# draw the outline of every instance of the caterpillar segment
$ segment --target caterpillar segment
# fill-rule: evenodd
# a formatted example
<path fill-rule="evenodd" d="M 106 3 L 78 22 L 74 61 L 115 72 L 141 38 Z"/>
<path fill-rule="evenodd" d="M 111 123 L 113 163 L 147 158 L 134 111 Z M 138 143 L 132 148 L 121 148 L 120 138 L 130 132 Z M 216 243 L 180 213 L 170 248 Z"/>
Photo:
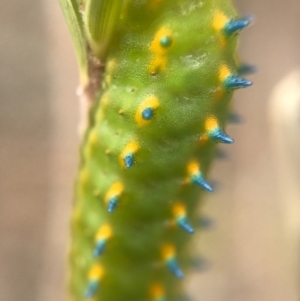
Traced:
<path fill-rule="evenodd" d="M 89 39 L 93 39 L 91 46 L 107 66 L 103 78 L 102 89 L 93 117 L 94 121 L 87 131 L 82 147 L 82 159 L 76 187 L 76 196 L 72 226 L 72 243 L 70 257 L 71 274 L 70 283 L 73 301 L 176 301 L 183 293 L 181 280 L 190 270 L 190 257 L 189 242 L 194 231 L 193 225 L 199 224 L 196 208 L 201 205 L 200 196 L 214 190 L 205 177 L 215 156 L 217 143 L 231 144 L 234 140 L 224 132 L 229 113 L 229 103 L 234 90 L 250 86 L 251 82 L 240 77 L 235 58 L 235 50 L 238 33 L 249 24 L 250 20 L 237 15 L 230 0 L 125 0 L 122 7 L 114 6 L 116 0 L 111 0 L 112 18 L 107 5 L 107 19 L 102 20 L 104 30 L 98 33 L 88 27 Z M 90 27 L 97 20 L 93 17 L 86 25 Z M 87 9 L 93 7 L 93 1 L 87 1 Z M 86 14 L 94 14 L 91 9 Z M 112 23 L 106 24 L 110 18 Z M 106 38 L 105 27 L 108 33 Z"/>

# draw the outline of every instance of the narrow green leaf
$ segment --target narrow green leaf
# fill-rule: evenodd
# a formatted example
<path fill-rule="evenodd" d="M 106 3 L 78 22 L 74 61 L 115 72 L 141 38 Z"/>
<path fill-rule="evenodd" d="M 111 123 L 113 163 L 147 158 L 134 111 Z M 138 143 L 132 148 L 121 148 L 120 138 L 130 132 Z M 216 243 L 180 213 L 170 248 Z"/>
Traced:
<path fill-rule="evenodd" d="M 87 44 L 84 32 L 83 23 L 77 0 L 59 0 L 60 5 L 62 9 L 64 16 L 72 38 L 79 67 L 80 71 L 80 80 L 82 85 L 86 85 L 88 81 L 88 61 L 87 48 Z"/>
<path fill-rule="evenodd" d="M 99 58 L 104 61 L 109 49 L 110 44 L 118 24 L 124 0 L 87 0 L 85 7 L 85 26 L 90 45 L 92 49 Z"/>

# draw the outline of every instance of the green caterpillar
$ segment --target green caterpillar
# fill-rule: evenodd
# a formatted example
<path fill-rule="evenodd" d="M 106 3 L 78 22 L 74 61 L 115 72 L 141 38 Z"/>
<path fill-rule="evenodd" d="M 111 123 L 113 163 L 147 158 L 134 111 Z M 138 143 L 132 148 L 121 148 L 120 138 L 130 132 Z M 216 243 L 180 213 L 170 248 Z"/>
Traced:
<path fill-rule="evenodd" d="M 183 293 L 180 280 L 190 269 L 190 252 L 188 244 L 197 222 L 196 208 L 199 204 L 199 195 L 205 190 L 210 192 L 214 189 L 205 178 L 215 154 L 216 142 L 231 144 L 233 140 L 223 130 L 229 114 L 229 102 L 235 89 L 251 86 L 251 82 L 240 77 L 235 57 L 237 33 L 249 24 L 249 19 L 238 17 L 230 0 L 160 0 L 92 1 L 81 3 L 86 34 L 92 54 L 97 56 L 106 64 L 95 106 L 91 111 L 91 121 L 85 135 L 81 150 L 81 163 L 76 186 L 76 197 L 72 222 L 72 241 L 70 255 L 70 284 L 73 300 L 104 301 L 178 301 Z"/>

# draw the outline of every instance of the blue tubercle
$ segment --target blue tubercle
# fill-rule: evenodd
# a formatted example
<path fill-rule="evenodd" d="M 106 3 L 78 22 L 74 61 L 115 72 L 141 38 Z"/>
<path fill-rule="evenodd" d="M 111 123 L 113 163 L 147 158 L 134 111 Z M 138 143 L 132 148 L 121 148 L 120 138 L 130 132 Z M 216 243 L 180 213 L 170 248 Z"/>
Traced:
<path fill-rule="evenodd" d="M 108 212 L 110 213 L 114 211 L 118 204 L 119 200 L 119 199 L 116 195 L 114 198 L 113 196 L 110 200 L 109 198 L 108 205 Z"/>
<path fill-rule="evenodd" d="M 97 290 L 99 286 L 99 281 L 97 280 L 90 280 L 88 283 L 88 284 L 84 297 L 85 299 L 89 299 L 95 296 Z"/>
<path fill-rule="evenodd" d="M 180 279 L 184 277 L 184 275 L 179 266 L 175 258 L 170 258 L 166 263 L 166 265 L 171 272 L 178 278 Z"/>
<path fill-rule="evenodd" d="M 160 40 L 160 44 L 161 46 L 166 48 L 167 47 L 171 46 L 172 42 L 172 38 L 168 36 L 163 36 Z"/>
<path fill-rule="evenodd" d="M 248 26 L 251 22 L 249 18 L 243 18 L 236 20 L 232 20 L 226 23 L 224 30 L 227 35 L 229 36 L 243 29 Z"/>
<path fill-rule="evenodd" d="M 193 234 L 194 232 L 194 230 L 191 225 L 190 225 L 188 220 L 186 216 L 182 216 L 177 219 L 177 224 L 184 230 L 190 234 Z"/>
<path fill-rule="evenodd" d="M 210 131 L 209 135 L 211 139 L 217 142 L 225 143 L 227 144 L 231 144 L 235 141 L 234 140 L 218 127 Z"/>
<path fill-rule="evenodd" d="M 93 253 L 94 257 L 96 257 L 100 256 L 103 252 L 105 248 L 106 244 L 106 240 L 105 239 L 101 239 L 96 242 L 96 246 Z"/>
<path fill-rule="evenodd" d="M 210 192 L 214 191 L 213 190 L 211 186 L 205 179 L 200 172 L 196 174 L 197 175 L 192 176 L 192 183 L 201 187 L 207 191 Z"/>
<path fill-rule="evenodd" d="M 154 114 L 154 110 L 150 107 L 145 108 L 142 112 L 142 117 L 144 120 L 148 120 L 152 119 L 152 118 Z"/>
<path fill-rule="evenodd" d="M 232 89 L 244 88 L 248 87 L 252 85 L 252 82 L 240 77 L 233 75 L 231 75 L 227 77 L 224 83 L 225 87 L 229 89 L 231 88 Z"/>
<path fill-rule="evenodd" d="M 129 168 L 133 166 L 134 162 L 134 154 L 130 153 L 128 155 L 127 153 L 124 157 L 124 163 L 126 168 Z"/>

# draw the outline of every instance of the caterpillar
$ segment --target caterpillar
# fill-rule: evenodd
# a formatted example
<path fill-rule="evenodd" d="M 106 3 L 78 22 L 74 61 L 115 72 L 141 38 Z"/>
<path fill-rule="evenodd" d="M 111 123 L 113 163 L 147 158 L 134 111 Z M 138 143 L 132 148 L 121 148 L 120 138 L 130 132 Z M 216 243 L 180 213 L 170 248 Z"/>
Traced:
<path fill-rule="evenodd" d="M 96 102 L 90 113 L 90 122 L 81 145 L 81 161 L 77 180 L 72 225 L 72 240 L 70 254 L 70 288 L 73 300 L 108 301 L 180 301 L 183 294 L 182 279 L 191 268 L 191 251 L 188 245 L 193 233 L 198 230 L 196 209 L 199 205 L 199 199 L 205 192 L 212 192 L 213 188 L 208 179 L 208 170 L 215 156 L 217 143 L 231 144 L 234 140 L 223 131 L 230 112 L 230 100 L 235 89 L 249 87 L 252 83 L 240 76 L 241 67 L 236 60 L 236 46 L 238 33 L 250 23 L 249 19 L 238 16 L 230 0 L 159 0 L 95 1 L 91 0 L 80 2 L 89 55 L 96 57 L 105 65 L 96 94 Z"/>

